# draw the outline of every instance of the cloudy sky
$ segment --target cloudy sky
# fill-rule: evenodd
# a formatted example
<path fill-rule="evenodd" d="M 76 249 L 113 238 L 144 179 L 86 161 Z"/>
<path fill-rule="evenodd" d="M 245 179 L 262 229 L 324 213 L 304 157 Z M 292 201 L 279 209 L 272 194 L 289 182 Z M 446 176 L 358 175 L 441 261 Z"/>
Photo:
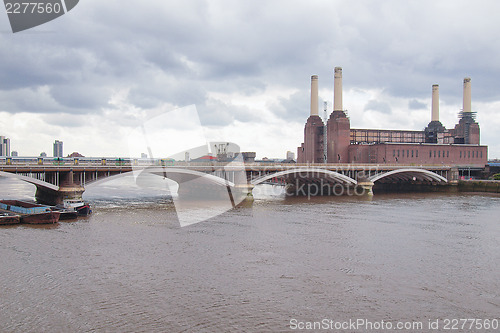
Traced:
<path fill-rule="evenodd" d="M 134 133 L 161 118 L 168 150 L 155 155 L 173 154 L 181 150 L 182 143 L 196 146 L 200 140 L 235 142 L 244 151 L 256 151 L 258 157 L 285 157 L 287 150 L 296 151 L 303 138 L 303 126 L 309 113 L 310 75 L 319 74 L 320 97 L 333 106 L 333 67 L 343 66 L 344 102 L 354 128 L 423 129 L 430 120 L 431 84 L 440 84 L 441 120 L 446 127 L 453 128 L 462 105 L 463 77 L 472 77 L 472 109 L 478 112 L 482 144 L 490 145 L 489 158 L 500 158 L 500 21 L 496 18 L 500 8 L 499 1 L 361 1 L 310 0 L 306 1 L 164 0 L 80 0 L 78 6 L 64 16 L 36 28 L 13 34 L 5 11 L 0 18 L 0 134 L 10 138 L 12 148 L 24 156 L 36 156 L 45 150 L 51 157 L 53 140 L 63 140 L 65 154 L 77 151 L 86 156 L 138 156 L 147 150 L 145 146 L 130 146 Z"/>

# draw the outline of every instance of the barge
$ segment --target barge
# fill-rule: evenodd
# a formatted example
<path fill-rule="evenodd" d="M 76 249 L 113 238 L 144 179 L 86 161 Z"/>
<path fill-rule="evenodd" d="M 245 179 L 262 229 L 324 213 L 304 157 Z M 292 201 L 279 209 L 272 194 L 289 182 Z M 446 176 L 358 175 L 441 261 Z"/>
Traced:
<path fill-rule="evenodd" d="M 59 219 L 61 213 L 57 211 L 52 211 L 50 207 L 41 205 L 34 203 L 26 202 L 18 200 L 0 200 L 0 209 L 5 210 L 19 216 L 21 223 L 36 224 L 50 224 L 57 223 Z"/>
<path fill-rule="evenodd" d="M 9 212 L 0 210 L 0 225 L 6 225 L 19 224 L 20 222 L 20 216 L 16 214 Z"/>

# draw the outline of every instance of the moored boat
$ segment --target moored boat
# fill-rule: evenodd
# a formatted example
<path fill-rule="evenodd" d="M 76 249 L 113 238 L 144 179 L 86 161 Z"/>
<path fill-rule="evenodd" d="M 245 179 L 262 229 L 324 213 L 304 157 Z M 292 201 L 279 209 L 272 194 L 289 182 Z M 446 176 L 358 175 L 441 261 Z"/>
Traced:
<path fill-rule="evenodd" d="M 50 207 L 41 205 L 34 203 L 26 202 L 18 200 L 0 200 L 0 209 L 6 210 L 20 216 L 20 223 L 39 224 L 51 224 L 59 222 L 60 212 L 51 210 Z"/>
<path fill-rule="evenodd" d="M 56 211 L 60 213 L 59 221 L 60 220 L 72 220 L 77 219 L 79 215 L 77 211 L 73 209 L 68 209 L 57 206 L 54 206 L 50 207 L 52 211 Z"/>
<path fill-rule="evenodd" d="M 86 216 L 92 213 L 91 209 L 90 204 L 80 199 L 67 199 L 63 201 L 63 203 L 62 207 L 69 210 L 74 210 L 81 216 Z"/>
<path fill-rule="evenodd" d="M 20 216 L 16 214 L 9 212 L 4 211 L 0 211 L 0 225 L 4 225 L 19 224 L 20 222 Z"/>

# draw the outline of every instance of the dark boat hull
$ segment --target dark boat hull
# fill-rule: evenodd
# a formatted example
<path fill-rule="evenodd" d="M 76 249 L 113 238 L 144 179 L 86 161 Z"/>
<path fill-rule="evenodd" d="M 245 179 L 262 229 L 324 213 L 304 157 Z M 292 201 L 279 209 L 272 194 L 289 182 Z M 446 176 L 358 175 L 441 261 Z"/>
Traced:
<path fill-rule="evenodd" d="M 34 203 L 17 200 L 0 200 L 0 207 L 3 209 L 20 216 L 20 223 L 37 224 L 51 224 L 59 222 L 60 212 L 56 211 L 52 211 L 48 206 L 45 206 Z"/>
<path fill-rule="evenodd" d="M 19 215 L 9 214 L 0 213 L 0 225 L 6 225 L 19 224 L 20 222 L 20 217 Z"/>
<path fill-rule="evenodd" d="M 79 214 L 76 211 L 72 210 L 55 210 L 58 211 L 60 214 L 59 220 L 70 220 L 77 219 Z"/>
<path fill-rule="evenodd" d="M 91 214 L 91 209 L 89 205 L 86 205 L 75 208 L 76 212 L 77 210 L 78 215 L 82 216 L 86 216 L 90 214 Z"/>
<path fill-rule="evenodd" d="M 21 223 L 34 224 L 53 224 L 59 222 L 60 212 L 55 211 L 51 211 L 49 212 L 42 213 L 36 214 L 31 214 L 21 215 Z"/>

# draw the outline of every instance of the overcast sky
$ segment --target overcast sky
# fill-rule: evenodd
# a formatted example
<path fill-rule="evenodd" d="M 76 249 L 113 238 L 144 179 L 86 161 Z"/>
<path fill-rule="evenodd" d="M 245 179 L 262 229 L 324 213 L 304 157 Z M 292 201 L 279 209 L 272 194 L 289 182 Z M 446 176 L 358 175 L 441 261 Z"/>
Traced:
<path fill-rule="evenodd" d="M 320 98 L 333 105 L 333 67 L 343 67 L 344 107 L 349 112 L 352 128 L 380 128 L 421 130 L 429 123 L 432 84 L 440 84 L 441 121 L 448 128 L 453 128 L 462 105 L 463 77 L 472 77 L 472 109 L 478 113 L 482 144 L 490 145 L 489 158 L 500 158 L 500 21 L 497 17 L 500 5 L 499 1 L 331 1 L 271 1 L 82 0 L 73 10 L 56 20 L 29 30 L 13 34 L 4 10 L 0 18 L 0 134 L 11 138 L 11 148 L 24 156 L 37 156 L 44 150 L 51 157 L 53 140 L 63 140 L 65 155 L 75 151 L 87 156 L 139 156 L 141 152 L 147 153 L 146 146 L 128 147 L 133 134 L 160 115 L 161 120 L 172 119 L 172 125 L 166 137 L 169 143 L 168 155 L 184 144 L 196 146 L 200 140 L 229 141 L 238 144 L 242 151 L 256 151 L 258 157 L 285 157 L 287 149 L 295 152 L 303 139 L 303 126 L 309 114 L 310 75 L 319 74 Z"/>

